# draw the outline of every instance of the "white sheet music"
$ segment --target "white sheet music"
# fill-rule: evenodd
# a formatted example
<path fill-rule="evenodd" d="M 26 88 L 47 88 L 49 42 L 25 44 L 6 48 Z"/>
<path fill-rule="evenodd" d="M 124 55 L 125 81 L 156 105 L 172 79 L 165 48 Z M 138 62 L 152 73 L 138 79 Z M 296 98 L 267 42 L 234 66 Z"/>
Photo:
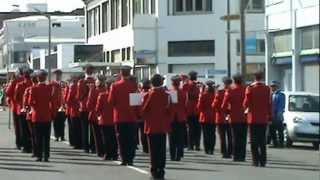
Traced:
<path fill-rule="evenodd" d="M 138 106 L 142 105 L 143 95 L 140 93 L 130 93 L 129 96 L 129 105 L 132 106 Z"/>

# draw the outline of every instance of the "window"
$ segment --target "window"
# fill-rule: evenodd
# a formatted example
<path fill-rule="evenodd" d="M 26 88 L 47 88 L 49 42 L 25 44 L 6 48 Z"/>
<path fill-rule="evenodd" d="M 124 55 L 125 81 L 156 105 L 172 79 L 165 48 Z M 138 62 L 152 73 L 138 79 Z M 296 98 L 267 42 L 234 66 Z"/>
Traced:
<path fill-rule="evenodd" d="M 248 2 L 247 11 L 250 12 L 264 12 L 264 0 L 249 0 Z"/>
<path fill-rule="evenodd" d="M 112 51 L 111 52 L 111 62 L 121 62 L 121 57 L 122 59 L 121 55 L 121 51 L 119 50 L 114 50 Z"/>
<path fill-rule="evenodd" d="M 127 58 L 128 61 L 130 61 L 131 57 L 131 48 L 129 46 L 126 50 Z"/>
<path fill-rule="evenodd" d="M 56 28 L 61 27 L 61 23 L 52 23 L 52 26 L 53 28 L 58 27 Z"/>
<path fill-rule="evenodd" d="M 143 14 L 149 14 L 149 0 L 143 0 Z"/>
<path fill-rule="evenodd" d="M 299 95 L 292 95 L 290 96 L 289 97 L 289 111 L 296 112 L 319 112 L 319 96 Z"/>
<path fill-rule="evenodd" d="M 123 47 L 121 51 L 122 57 L 122 61 L 125 61 L 126 59 L 126 49 L 124 48 Z"/>
<path fill-rule="evenodd" d="M 111 6 L 111 29 L 115 29 L 119 27 L 119 14 L 120 16 L 119 9 L 119 0 L 112 0 L 111 3 L 112 1 Z"/>
<path fill-rule="evenodd" d="M 265 51 L 265 40 L 263 39 L 256 39 L 255 42 L 252 42 L 252 39 L 246 41 L 246 55 L 264 55 Z M 238 39 L 236 43 L 237 53 L 238 57 L 240 54 L 240 40 Z"/>
<path fill-rule="evenodd" d="M 87 12 L 87 23 L 88 25 L 87 29 L 87 33 L 88 37 L 94 36 L 100 34 L 100 6 L 99 6 L 92 9 Z"/>
<path fill-rule="evenodd" d="M 319 49 L 319 26 L 312 26 L 310 27 L 309 27 L 302 29 L 301 38 L 302 46 L 302 50 L 313 49 Z"/>
<path fill-rule="evenodd" d="M 134 14 L 142 14 L 141 10 L 143 9 L 141 9 L 142 5 L 142 0 L 134 0 Z"/>
<path fill-rule="evenodd" d="M 122 27 L 127 25 L 128 23 L 128 13 L 129 15 L 128 11 L 129 9 L 128 4 L 128 0 L 123 0 L 121 1 L 122 3 L 121 10 L 122 16 L 121 16 L 122 18 L 122 22 L 121 20 Z"/>
<path fill-rule="evenodd" d="M 151 14 L 155 14 L 155 9 L 156 7 L 155 0 L 150 0 L 151 6 Z"/>
<path fill-rule="evenodd" d="M 215 54 L 215 41 L 213 40 L 207 40 L 205 41 L 184 41 L 168 42 L 168 56 L 170 57 L 174 57 L 193 56 L 214 56 Z"/>
<path fill-rule="evenodd" d="M 102 6 L 102 32 L 107 32 L 109 29 L 109 16 L 110 18 L 109 9 L 109 5 L 110 7 L 109 1 L 107 1 L 103 3 Z"/>
<path fill-rule="evenodd" d="M 90 9 L 87 13 L 87 36 L 90 37 L 94 34 L 93 28 L 94 26 L 93 22 L 94 22 L 93 18 L 94 20 L 93 11 L 91 10 Z"/>
<path fill-rule="evenodd" d="M 94 11 L 94 35 L 96 35 L 100 34 L 100 8 L 99 6 L 95 8 Z"/>
<path fill-rule="evenodd" d="M 282 31 L 274 33 L 273 42 L 273 51 L 274 53 L 285 52 L 291 52 L 292 47 L 291 38 L 291 32 L 289 31 Z"/>
<path fill-rule="evenodd" d="M 194 14 L 201 13 L 205 13 L 212 12 L 212 0 L 173 0 L 173 14 L 191 14 L 196 13 Z"/>

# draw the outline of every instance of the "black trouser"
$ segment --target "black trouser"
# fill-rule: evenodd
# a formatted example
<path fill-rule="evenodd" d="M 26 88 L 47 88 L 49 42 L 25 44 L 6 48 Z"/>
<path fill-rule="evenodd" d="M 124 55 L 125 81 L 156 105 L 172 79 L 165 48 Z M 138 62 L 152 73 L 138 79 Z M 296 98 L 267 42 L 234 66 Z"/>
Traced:
<path fill-rule="evenodd" d="M 116 159 L 118 158 L 118 154 L 117 149 L 118 151 L 118 146 L 116 136 L 115 128 L 112 124 L 111 126 L 100 126 L 100 128 L 102 135 L 102 145 L 105 158 Z"/>
<path fill-rule="evenodd" d="M 37 156 L 36 147 L 36 139 L 34 127 L 34 124 L 31 120 L 27 120 L 28 127 L 30 134 L 32 152 L 34 156 Z"/>
<path fill-rule="evenodd" d="M 92 146 L 94 145 L 95 147 L 94 148 L 98 156 L 101 157 L 103 156 L 102 139 L 102 135 L 100 130 L 100 126 L 96 123 L 98 122 L 93 122 L 91 123 L 90 124 L 90 129 L 92 133 L 91 133 L 93 137 L 93 140 L 91 141 L 93 145 L 90 145 Z M 93 149 L 92 147 L 90 148 Z"/>
<path fill-rule="evenodd" d="M 14 112 L 12 112 L 13 116 L 13 120 L 15 133 L 15 140 L 16 146 L 19 150 L 22 146 L 22 144 L 20 130 L 20 119 L 18 114 Z"/>
<path fill-rule="evenodd" d="M 213 154 L 214 152 L 215 145 L 216 139 L 215 130 L 216 132 L 216 125 L 211 123 L 204 123 L 202 124 L 203 136 L 203 143 L 206 155 L 207 154 Z"/>
<path fill-rule="evenodd" d="M 201 132 L 201 128 L 198 117 L 197 115 L 190 115 L 192 116 L 188 116 L 188 133 L 189 145 L 189 149 L 193 150 L 194 148 L 199 149 L 200 147 Z"/>
<path fill-rule="evenodd" d="M 36 141 L 36 148 L 37 158 L 42 159 L 44 155 L 45 160 L 46 159 L 48 159 L 50 155 L 50 142 L 51 126 L 51 122 L 46 122 L 48 123 L 35 123 L 34 125 Z"/>
<path fill-rule="evenodd" d="M 71 115 L 67 115 L 68 129 L 68 133 L 69 143 L 71 146 L 75 146 L 73 134 L 74 134 L 73 131 L 72 124 L 72 120 L 70 116 Z"/>
<path fill-rule="evenodd" d="M 174 121 L 171 125 L 171 132 L 169 135 L 170 154 L 171 160 L 175 160 L 179 161 L 183 156 L 184 146 L 184 136 L 185 124 L 184 122 L 180 122 Z"/>
<path fill-rule="evenodd" d="M 66 117 L 64 112 L 57 112 L 53 123 L 54 129 L 54 134 L 56 139 L 60 138 L 63 139 L 65 138 L 65 132 L 64 134 L 65 125 L 65 121 Z"/>
<path fill-rule="evenodd" d="M 142 146 L 142 149 L 144 153 L 148 153 L 149 152 L 148 147 L 147 136 L 144 132 L 144 122 L 140 122 L 138 123 L 138 127 L 139 131 L 138 129 L 140 136 L 140 142 Z"/>
<path fill-rule="evenodd" d="M 246 156 L 246 152 L 247 136 L 247 124 L 245 123 L 240 123 L 238 124 L 231 124 L 232 134 L 233 152 L 233 159 L 235 160 L 239 160 L 244 161 Z"/>
<path fill-rule="evenodd" d="M 22 145 L 22 146 L 27 152 L 31 152 L 31 134 L 29 130 L 28 124 L 26 119 L 26 115 L 25 114 L 21 114 L 20 116 L 19 114 L 20 126 L 20 136 L 22 137 L 20 137 Z"/>
<path fill-rule="evenodd" d="M 123 163 L 133 163 L 134 155 L 135 157 L 136 145 L 136 123 L 117 123 L 116 126 L 116 131 L 117 139 L 120 151 L 120 155 Z"/>
<path fill-rule="evenodd" d="M 266 157 L 267 159 L 266 152 L 266 129 L 267 125 L 255 124 L 253 124 L 249 126 L 250 135 L 251 147 L 253 165 L 258 166 L 258 165 L 265 166 L 266 162 Z"/>
<path fill-rule="evenodd" d="M 82 149 L 83 149 L 87 152 L 89 152 L 89 127 L 88 116 L 88 112 L 84 112 L 84 111 L 80 113 L 81 130 L 81 135 Z"/>
<path fill-rule="evenodd" d="M 77 117 L 73 117 L 71 121 L 72 121 L 72 139 L 74 140 L 72 140 L 74 144 L 74 146 L 76 149 L 80 149 L 82 144 L 82 140 L 81 135 L 82 135 L 81 130 L 81 123 L 79 118 Z"/>
<path fill-rule="evenodd" d="M 156 178 L 163 178 L 165 173 L 166 155 L 166 135 L 165 133 L 163 134 L 149 134 L 148 137 L 148 141 L 150 153 L 151 166 L 150 171 L 151 171 L 151 175 Z"/>
<path fill-rule="evenodd" d="M 229 158 L 231 156 L 232 152 L 232 137 L 230 125 L 226 123 L 227 124 L 219 124 L 218 126 L 218 130 L 220 139 L 220 143 L 221 153 L 222 154 L 224 158 Z"/>
<path fill-rule="evenodd" d="M 284 129 L 284 125 L 282 121 L 278 120 L 273 120 L 271 125 L 270 128 L 270 135 L 273 142 L 274 147 L 275 146 L 279 146 L 277 145 L 283 146 L 284 142 L 284 132 L 283 134 Z"/>

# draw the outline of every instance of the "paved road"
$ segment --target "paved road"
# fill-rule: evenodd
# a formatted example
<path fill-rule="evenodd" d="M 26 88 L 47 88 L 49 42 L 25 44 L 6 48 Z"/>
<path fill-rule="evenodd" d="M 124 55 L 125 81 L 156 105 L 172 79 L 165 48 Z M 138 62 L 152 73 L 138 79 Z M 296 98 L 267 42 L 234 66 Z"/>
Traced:
<path fill-rule="evenodd" d="M 89 155 L 77 150 L 71 149 L 66 143 L 51 142 L 51 159 L 50 163 L 36 162 L 31 158 L 29 154 L 23 154 L 16 150 L 13 143 L 14 137 L 13 130 L 8 130 L 8 115 L 4 112 L 0 112 L 0 179 L 4 180 L 84 180 L 97 179 L 120 180 L 124 179 L 137 180 L 148 180 L 150 176 L 148 173 L 149 161 L 146 155 L 138 151 L 134 167 L 123 167 L 118 165 L 118 162 L 110 162 L 102 161 L 94 155 Z M 222 159 L 217 149 L 214 156 L 205 155 L 201 152 L 187 152 L 182 162 L 175 162 L 167 161 L 166 176 L 168 180 L 210 180 L 214 179 L 233 180 L 302 180 L 320 180 L 320 155 L 319 151 L 315 151 L 309 146 L 302 144 L 291 149 L 268 149 L 268 163 L 266 168 L 256 168 L 251 166 L 250 156 L 250 152 L 248 152 L 247 162 L 239 163 L 235 163 L 230 160 Z"/>

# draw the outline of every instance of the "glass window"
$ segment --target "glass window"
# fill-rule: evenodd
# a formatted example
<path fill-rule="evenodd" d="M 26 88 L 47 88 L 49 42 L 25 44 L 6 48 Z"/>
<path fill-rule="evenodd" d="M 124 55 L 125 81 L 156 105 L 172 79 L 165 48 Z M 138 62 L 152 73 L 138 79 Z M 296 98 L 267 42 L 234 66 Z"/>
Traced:
<path fill-rule="evenodd" d="M 134 14 L 141 14 L 141 8 L 142 0 L 134 0 Z"/>
<path fill-rule="evenodd" d="M 121 13 L 122 11 L 122 15 L 121 18 L 122 16 L 122 20 L 121 23 L 122 21 L 122 26 L 126 26 L 128 23 L 128 8 L 129 10 L 128 4 L 128 0 L 122 0 L 121 3 L 122 1 L 122 6 L 121 6 L 122 8 Z"/>
<path fill-rule="evenodd" d="M 102 32 L 107 32 L 108 30 L 108 25 L 109 17 L 108 15 L 109 11 L 108 9 L 109 5 L 109 1 L 107 1 L 103 3 L 102 6 Z"/>
<path fill-rule="evenodd" d="M 302 37 L 301 35 L 302 41 L 302 50 L 311 49 L 315 49 L 319 48 L 319 26 L 311 26 L 313 27 L 308 27 L 302 30 Z"/>
<path fill-rule="evenodd" d="M 246 47 L 247 48 L 246 53 L 248 55 L 264 55 L 265 51 L 265 40 L 263 39 L 257 39 L 256 42 L 256 46 L 255 51 L 252 51 L 252 49 L 249 49 L 247 45 Z M 241 40 L 237 39 L 236 44 L 237 55 L 240 55 L 240 41 Z"/>
<path fill-rule="evenodd" d="M 186 2 L 186 11 L 193 11 L 193 0 L 185 0 Z"/>
<path fill-rule="evenodd" d="M 202 11 L 203 5 L 203 0 L 198 0 L 194 1 L 196 2 L 196 11 Z"/>
<path fill-rule="evenodd" d="M 249 3 L 248 6 L 248 12 L 262 12 L 264 11 L 264 7 L 265 3 L 264 5 L 264 0 L 251 0 L 247 2 Z"/>
<path fill-rule="evenodd" d="M 112 0 L 111 3 L 112 1 L 111 8 L 111 29 L 116 29 L 118 26 L 117 22 L 118 24 L 118 0 Z"/>
<path fill-rule="evenodd" d="M 289 98 L 289 111 L 298 112 L 319 112 L 319 96 L 303 95 L 291 95 Z"/>
<path fill-rule="evenodd" d="M 206 11 L 212 11 L 212 0 L 206 0 Z"/>
<path fill-rule="evenodd" d="M 182 41 L 168 42 L 168 56 L 170 57 L 195 56 L 214 56 L 215 54 L 215 41 L 213 40 L 208 40 L 204 41 Z"/>
<path fill-rule="evenodd" d="M 121 51 L 119 50 L 114 50 L 112 51 L 111 52 L 111 62 L 121 62 L 122 55 L 121 57 Z"/>
<path fill-rule="evenodd" d="M 131 58 L 131 48 L 129 47 L 126 49 L 127 53 L 126 51 L 127 57 L 128 62 Z"/>
<path fill-rule="evenodd" d="M 176 0 L 175 3 L 175 11 L 178 12 L 182 12 L 183 10 L 183 0 Z"/>
<path fill-rule="evenodd" d="M 121 51 L 122 57 L 122 61 L 125 61 L 126 59 L 126 49 L 124 48 L 123 47 Z"/>
<path fill-rule="evenodd" d="M 273 41 L 273 52 L 277 53 L 280 52 L 290 52 L 292 48 L 291 41 L 291 32 L 289 31 L 282 31 L 274 34 Z"/>
<path fill-rule="evenodd" d="M 205 13 L 213 11 L 212 10 L 212 0 L 173 0 L 173 14 L 198 14 L 201 12 Z"/>
<path fill-rule="evenodd" d="M 143 14 L 149 14 L 149 0 L 143 0 Z"/>
<path fill-rule="evenodd" d="M 155 14 L 155 9 L 156 7 L 155 0 L 151 0 L 150 3 L 151 1 L 151 14 Z"/>

